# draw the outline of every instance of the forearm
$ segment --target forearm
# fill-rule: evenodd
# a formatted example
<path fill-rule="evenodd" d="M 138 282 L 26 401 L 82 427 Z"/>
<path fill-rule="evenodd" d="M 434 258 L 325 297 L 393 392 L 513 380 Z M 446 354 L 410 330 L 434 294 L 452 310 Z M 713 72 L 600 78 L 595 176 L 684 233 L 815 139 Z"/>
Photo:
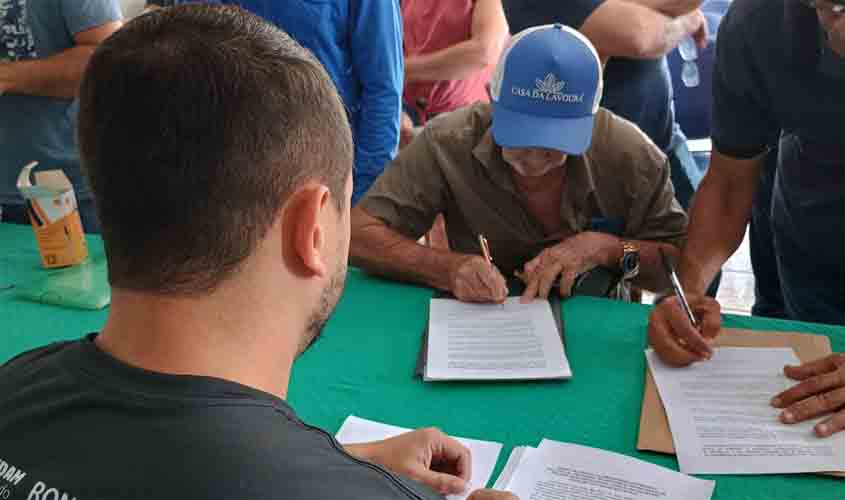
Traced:
<path fill-rule="evenodd" d="M 408 57 L 405 61 L 406 82 L 452 80 L 462 80 L 470 77 L 478 72 L 496 64 L 496 50 L 492 50 L 479 40 L 466 40 L 450 47 L 433 53 Z"/>
<path fill-rule="evenodd" d="M 22 61 L 0 64 L 0 91 L 4 93 L 72 99 L 77 96 L 79 88 L 86 66 L 96 47 L 92 46 L 77 46 L 47 58 L 27 61 Z"/>
<path fill-rule="evenodd" d="M 397 280 L 420 284 L 451 292 L 451 275 L 458 262 L 467 256 L 452 252 L 434 249 L 422 245 L 394 231 L 383 222 L 356 207 L 353 211 L 352 234 L 350 252 L 350 261 L 352 265 L 360 267 L 373 274 Z"/>
<path fill-rule="evenodd" d="M 672 18 L 679 17 L 689 13 L 699 8 L 704 0 L 628 0 L 650 8 Z"/>
<path fill-rule="evenodd" d="M 721 267 L 739 247 L 743 239 L 750 215 L 759 175 L 759 160 L 739 162 L 751 165 L 741 169 L 733 165 L 728 168 L 721 165 L 725 158 L 714 151 L 713 164 L 701 183 L 691 210 L 687 244 L 682 251 L 679 268 L 680 277 L 686 290 L 696 294 L 703 294 Z"/>

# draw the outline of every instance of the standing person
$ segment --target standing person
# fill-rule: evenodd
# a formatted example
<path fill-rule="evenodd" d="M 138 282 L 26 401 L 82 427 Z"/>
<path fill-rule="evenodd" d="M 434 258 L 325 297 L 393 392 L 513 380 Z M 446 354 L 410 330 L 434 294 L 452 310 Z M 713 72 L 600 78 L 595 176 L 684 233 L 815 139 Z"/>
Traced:
<path fill-rule="evenodd" d="M 82 178 L 75 135 L 77 107 L 74 101 L 87 62 L 97 46 L 122 26 L 122 16 L 118 0 L 0 0 L 0 202 L 4 222 L 29 224 L 23 201 L 16 187 L 17 178 L 23 166 L 37 160 L 41 169 L 62 169 L 70 179 L 75 189 L 84 230 L 97 233 L 99 228 L 90 191 Z"/>
<path fill-rule="evenodd" d="M 845 113 L 845 100 L 841 97 L 845 84 L 845 0 L 736 0 L 721 25 L 714 74 L 714 156 L 693 208 L 688 240 L 680 259 L 679 273 L 702 330 L 692 327 L 674 296 L 663 300 L 651 314 L 648 338 L 663 360 L 678 366 L 708 359 L 714 351 L 710 344 L 720 331 L 719 304 L 702 296 L 708 280 L 741 243 L 771 142 L 779 141 L 776 170 L 770 208 L 772 240 L 778 267 L 785 310 L 790 319 L 845 325 L 845 268 L 842 264 L 844 239 L 840 229 L 845 202 L 845 129 L 840 125 Z M 775 399 L 772 404 L 785 409 L 781 419 L 789 424 L 830 413 L 836 413 L 816 426 L 816 434 L 824 437 L 845 428 L 844 356 L 836 354 L 825 360 L 786 370 L 788 376 L 805 382 Z"/>
<path fill-rule="evenodd" d="M 454 0 L 447 2 L 433 2 L 429 0 L 403 0 L 401 7 L 404 27 L 405 85 L 402 104 L 412 117 L 415 125 L 419 125 L 428 117 L 460 108 L 478 102 L 489 102 L 486 85 L 499 58 L 509 32 L 501 0 Z M 424 109 L 420 109 L 419 103 L 424 103 Z"/>
<path fill-rule="evenodd" d="M 398 151 L 403 79 L 402 28 L 399 0 L 287 0 L 283 1 L 261 0 L 202 0 L 206 2 L 236 5 L 261 16 L 277 25 L 305 47 L 312 51 L 329 73 L 346 105 L 352 127 L 355 146 L 355 163 L 353 204 L 359 200 Z M 177 5 L 190 0 L 171 0 Z"/>
<path fill-rule="evenodd" d="M 138 17 L 104 44 L 91 60 L 81 91 L 80 140 L 83 162 L 100 211 L 114 299 L 102 332 L 26 352 L 0 368 L 0 459 L 14 471 L 5 476 L 12 500 L 59 498 L 156 499 L 433 500 L 464 490 L 471 473 L 470 451 L 436 429 L 420 430 L 382 441 L 342 447 L 326 432 L 303 423 L 285 400 L 294 360 L 316 339 L 342 292 L 348 256 L 353 145 L 345 110 L 331 80 L 313 56 L 274 26 L 235 7 L 195 5 L 165 9 Z M 484 490 L 473 493 L 472 500 L 516 500 L 512 494 Z"/>

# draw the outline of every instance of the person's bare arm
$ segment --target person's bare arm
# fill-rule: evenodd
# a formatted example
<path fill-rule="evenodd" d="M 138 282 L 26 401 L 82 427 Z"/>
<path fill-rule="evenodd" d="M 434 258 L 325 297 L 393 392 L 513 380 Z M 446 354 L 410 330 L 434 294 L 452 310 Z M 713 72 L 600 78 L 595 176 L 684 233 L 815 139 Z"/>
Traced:
<path fill-rule="evenodd" d="M 353 208 L 352 213 L 352 232 L 350 254 L 350 263 L 374 274 L 393 279 L 421 284 L 453 293 L 459 300 L 481 302 L 502 302 L 507 296 L 507 289 L 505 281 L 501 274 L 481 256 L 461 254 L 427 247 L 394 231 L 381 220 L 370 215 L 361 208 Z"/>
<path fill-rule="evenodd" d="M 459 80 L 467 78 L 480 71 L 493 66 L 497 63 L 509 31 L 501 0 L 476 0 L 474 7 L 470 39 L 436 52 L 428 54 L 411 56 L 405 59 L 406 82 L 422 81 Z"/>
<path fill-rule="evenodd" d="M 0 94 L 7 93 L 70 99 L 76 97 L 87 63 L 98 45 L 121 27 L 123 22 L 115 21 L 84 31 L 73 36 L 76 46 L 48 58 L 0 64 Z"/>
<path fill-rule="evenodd" d="M 603 61 L 611 57 L 626 57 L 640 59 L 652 59 L 661 57 L 673 50 L 685 36 L 694 36 L 701 47 L 706 41 L 706 21 L 698 9 L 677 18 L 673 18 L 648 7 L 624 0 L 608 0 L 596 9 L 586 20 L 580 30 L 595 46 Z"/>
<path fill-rule="evenodd" d="M 700 186 L 691 209 L 687 243 L 682 251 L 679 268 L 679 274 L 685 290 L 692 294 L 704 294 L 710 283 L 722 266 L 741 244 L 749 218 L 758 183 L 764 155 L 748 160 L 735 159 L 714 151 L 709 169 Z"/>
<path fill-rule="evenodd" d="M 647 7 L 673 18 L 687 14 L 699 8 L 702 4 L 704 0 L 627 0 Z"/>

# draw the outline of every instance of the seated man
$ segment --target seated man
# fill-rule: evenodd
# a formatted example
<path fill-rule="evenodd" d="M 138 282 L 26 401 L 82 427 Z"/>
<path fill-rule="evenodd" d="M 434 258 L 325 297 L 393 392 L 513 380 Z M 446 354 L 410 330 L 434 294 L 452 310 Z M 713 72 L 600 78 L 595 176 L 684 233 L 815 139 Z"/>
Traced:
<path fill-rule="evenodd" d="M 464 301 L 503 301 L 509 293 L 505 277 L 518 273 L 526 286 L 523 298 L 546 297 L 554 286 L 567 296 L 577 276 L 599 265 L 618 271 L 623 260 L 629 277 L 636 273 L 636 257 L 642 256 L 637 285 L 652 290 L 664 288 L 665 281 L 658 250 L 674 256 L 685 235 L 686 215 L 675 200 L 665 155 L 634 125 L 597 106 L 601 96 L 601 64 L 593 46 L 582 35 L 563 25 L 527 29 L 513 38 L 493 75 L 493 104 L 479 104 L 437 119 L 394 160 L 353 213 L 352 263 L 377 274 L 417 282 L 445 290 Z M 415 243 L 442 211 L 452 252 L 423 247 Z M 479 234 L 487 237 L 495 267 L 480 255 Z"/>
<path fill-rule="evenodd" d="M 80 92 L 80 152 L 101 219 L 114 300 L 102 332 L 27 352 L 0 368 L 0 459 L 5 471 L 6 498 L 31 500 L 52 498 L 259 499 L 436 499 L 440 495 L 412 478 L 443 492 L 461 491 L 470 475 L 468 450 L 436 430 L 417 431 L 376 443 L 342 447 L 326 432 L 303 423 L 285 401 L 293 360 L 315 340 L 343 289 L 348 252 L 353 144 L 345 109 L 326 72 L 308 52 L 273 26 L 237 8 L 195 5 L 166 9 L 139 17 L 106 41 L 92 57 Z M 485 491 L 474 493 L 474 500 L 513 499 L 511 494 Z"/>

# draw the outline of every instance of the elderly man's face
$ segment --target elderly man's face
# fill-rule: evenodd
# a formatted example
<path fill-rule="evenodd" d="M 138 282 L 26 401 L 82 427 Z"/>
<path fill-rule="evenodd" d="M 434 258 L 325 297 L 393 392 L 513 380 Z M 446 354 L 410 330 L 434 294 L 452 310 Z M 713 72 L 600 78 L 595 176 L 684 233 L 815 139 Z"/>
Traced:
<path fill-rule="evenodd" d="M 842 57 L 845 57 L 845 6 L 833 2 L 829 0 L 817 0 L 813 3 L 816 8 L 817 13 L 821 26 L 827 33 L 828 43 L 832 50 Z"/>
<path fill-rule="evenodd" d="M 559 151 L 541 148 L 504 148 L 503 146 L 502 151 L 503 159 L 520 175 L 526 177 L 539 177 L 547 173 L 556 168 L 562 167 L 565 163 L 567 159 L 567 154 Z"/>

